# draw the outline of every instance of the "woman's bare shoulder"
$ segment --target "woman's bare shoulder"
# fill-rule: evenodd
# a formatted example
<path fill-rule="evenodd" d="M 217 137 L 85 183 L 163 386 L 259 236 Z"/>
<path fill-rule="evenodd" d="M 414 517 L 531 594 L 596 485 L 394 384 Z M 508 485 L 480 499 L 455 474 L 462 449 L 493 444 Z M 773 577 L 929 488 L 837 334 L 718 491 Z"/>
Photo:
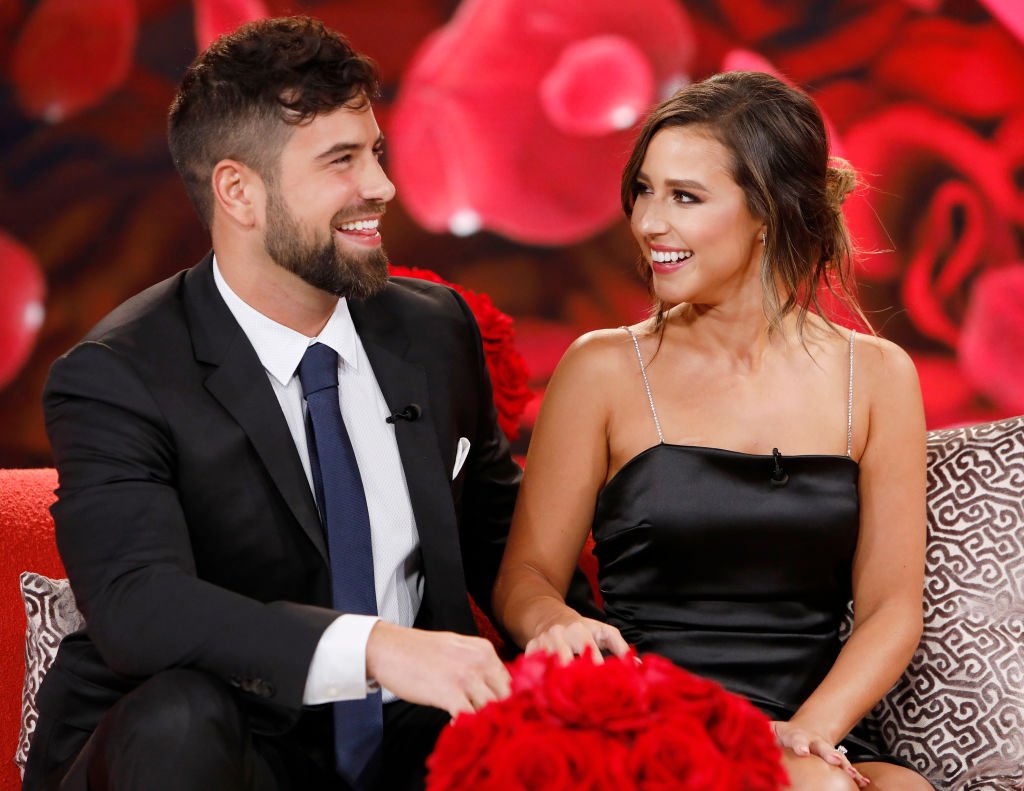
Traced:
<path fill-rule="evenodd" d="M 559 370 L 573 371 L 579 374 L 591 374 L 607 376 L 620 374 L 631 364 L 635 367 L 637 363 L 634 345 L 631 337 L 625 327 L 593 330 L 579 337 L 569 346 L 559 365 Z"/>
<path fill-rule="evenodd" d="M 855 340 L 855 359 L 858 373 L 884 386 L 886 382 L 906 382 L 909 378 L 916 382 L 916 368 L 909 354 L 897 344 L 880 336 L 858 333 Z"/>

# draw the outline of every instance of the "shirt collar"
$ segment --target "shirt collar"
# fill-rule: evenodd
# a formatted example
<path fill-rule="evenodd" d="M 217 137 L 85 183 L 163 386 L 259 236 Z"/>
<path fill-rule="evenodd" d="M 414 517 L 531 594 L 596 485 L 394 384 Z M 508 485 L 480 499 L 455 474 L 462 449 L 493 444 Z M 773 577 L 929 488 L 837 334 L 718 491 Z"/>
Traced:
<path fill-rule="evenodd" d="M 315 342 L 320 342 L 334 350 L 347 367 L 357 370 L 356 332 L 346 300 L 340 297 L 329 320 L 316 338 L 310 338 L 269 318 L 248 304 L 231 289 L 220 271 L 215 255 L 213 261 L 213 273 L 215 284 L 230 311 L 249 340 L 266 371 L 283 386 L 287 386 L 294 375 L 307 348 Z"/>

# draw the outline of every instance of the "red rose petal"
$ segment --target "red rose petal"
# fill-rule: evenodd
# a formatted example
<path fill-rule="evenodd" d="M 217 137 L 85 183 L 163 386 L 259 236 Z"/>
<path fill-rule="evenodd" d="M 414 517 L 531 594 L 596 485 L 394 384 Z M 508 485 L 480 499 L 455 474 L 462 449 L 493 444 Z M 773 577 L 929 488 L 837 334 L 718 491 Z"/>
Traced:
<path fill-rule="evenodd" d="M 893 279 L 902 273 L 908 252 L 941 232 L 921 219 L 930 216 L 921 211 L 933 201 L 937 183 L 960 180 L 976 193 L 983 209 L 985 260 L 1005 260 L 1015 246 L 1005 221 L 1017 198 L 1004 153 L 959 122 L 921 107 L 897 104 L 859 122 L 844 132 L 843 140 L 847 157 L 859 173 L 866 174 L 871 188 L 850 195 L 843 208 L 856 242 L 863 250 L 880 252 L 864 256 L 859 263 L 859 274 L 870 279 Z"/>
<path fill-rule="evenodd" d="M 978 0 L 982 5 L 986 6 L 995 18 L 999 19 L 1006 28 L 1015 35 L 1018 40 L 1024 43 L 1024 5 L 1018 0 Z"/>
<path fill-rule="evenodd" d="M 974 388 L 955 359 L 943 356 L 914 354 L 913 358 L 921 386 L 927 426 L 931 428 L 943 427 L 957 422 L 968 413 L 975 395 Z"/>
<path fill-rule="evenodd" d="M 1009 215 L 1019 224 L 1024 224 L 1024 111 L 1010 117 L 1000 125 L 996 138 L 996 144 L 1008 159 L 1008 167 L 1012 181 L 1016 189 L 1016 195 L 1008 208 Z"/>
<path fill-rule="evenodd" d="M 526 243 L 568 244 L 587 237 L 618 217 L 618 179 L 633 136 L 627 131 L 582 135 L 557 127 L 558 106 L 579 88 L 592 120 L 621 103 L 626 80 L 608 79 L 597 85 L 576 48 L 593 58 L 585 43 L 611 35 L 631 46 L 618 45 L 615 57 L 635 72 L 635 49 L 641 51 L 658 93 L 678 84 L 688 70 L 694 46 L 692 31 L 681 7 L 671 0 L 643 0 L 628 7 L 615 0 L 593 0 L 585 4 L 553 4 L 539 0 L 466 0 L 450 23 L 431 36 L 413 58 L 391 116 L 390 154 L 400 199 L 418 223 L 431 230 L 467 234 L 485 227 Z M 540 87 L 549 75 L 548 96 L 543 101 Z M 559 70 L 560 61 L 572 67 Z"/>
<path fill-rule="evenodd" d="M 995 24 L 967 25 L 948 18 L 926 18 L 911 21 L 901 28 L 898 45 L 889 49 L 877 62 L 872 72 L 873 79 L 882 88 L 896 95 L 921 100 L 951 113 L 972 118 L 992 119 L 1018 109 L 1024 94 L 1024 53 L 1011 36 Z"/>
<path fill-rule="evenodd" d="M 643 111 L 650 107 L 654 94 L 654 78 L 645 53 L 634 43 L 618 35 L 602 35 L 571 44 L 565 48 L 554 65 L 544 77 L 540 86 L 541 103 L 549 119 L 555 127 L 568 134 L 589 136 L 603 134 L 632 127 Z"/>
<path fill-rule="evenodd" d="M 195 34 L 198 51 L 205 50 L 213 41 L 221 35 L 232 32 L 244 23 L 268 17 L 270 14 L 263 0 L 193 0 L 195 16 Z"/>
<path fill-rule="evenodd" d="M 926 229 L 912 253 L 902 283 L 903 303 L 918 329 L 926 335 L 955 348 L 959 339 L 958 319 L 947 308 L 947 304 L 962 297 L 964 285 L 970 275 L 985 264 L 984 248 L 986 237 L 984 206 L 976 191 L 963 182 L 950 181 L 940 186 L 930 198 L 923 225 Z"/>
<path fill-rule="evenodd" d="M 0 230 L 0 278 L 5 286 L 0 291 L 0 389 L 10 382 L 28 357 L 44 315 L 43 301 L 45 290 L 44 280 L 31 251 Z"/>
<path fill-rule="evenodd" d="M 817 31 L 806 46 L 782 47 L 777 58 L 778 67 L 798 82 L 803 83 L 820 80 L 824 77 L 852 70 L 866 64 L 893 40 L 893 34 L 899 23 L 909 13 L 905 5 L 893 3 L 864 3 L 864 9 L 850 19 L 840 18 L 827 22 L 827 34 Z"/>
<path fill-rule="evenodd" d="M 329 27 L 338 31 L 347 37 L 358 51 L 368 54 L 378 64 L 384 84 L 397 83 L 413 54 L 426 36 L 444 22 L 446 17 L 436 3 L 426 3 L 421 0 L 388 0 L 386 24 L 382 22 L 381 5 L 371 2 L 337 2 L 331 0 L 308 9 L 309 14 L 320 19 Z M 378 122 L 383 129 L 385 125 L 379 110 L 380 105 L 374 105 Z"/>
<path fill-rule="evenodd" d="M 717 0 L 716 4 L 727 18 L 732 28 L 742 42 L 751 42 L 767 38 L 788 28 L 795 27 L 800 18 L 806 11 L 801 3 L 786 2 L 782 0 Z"/>
<path fill-rule="evenodd" d="M 131 68 L 138 24 L 134 0 L 41 0 L 22 30 L 12 55 L 11 78 L 19 104 L 28 115 L 55 123 L 98 102 L 122 83 Z"/>
<path fill-rule="evenodd" d="M 998 405 L 1012 414 L 1024 413 L 1024 295 L 1024 262 L 990 271 L 978 279 L 971 291 L 970 302 L 964 318 L 958 351 L 962 368 L 977 388 L 991 397 Z"/>

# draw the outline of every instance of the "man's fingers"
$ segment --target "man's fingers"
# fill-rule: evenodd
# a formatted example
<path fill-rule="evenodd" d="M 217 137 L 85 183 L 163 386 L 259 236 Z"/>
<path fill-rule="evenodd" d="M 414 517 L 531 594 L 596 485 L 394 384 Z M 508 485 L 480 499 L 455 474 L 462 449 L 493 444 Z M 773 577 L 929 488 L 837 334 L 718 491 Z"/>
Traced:
<path fill-rule="evenodd" d="M 473 711 L 478 711 L 491 701 L 497 699 L 496 693 L 488 685 L 483 679 L 475 679 L 472 683 L 468 685 L 465 695 Z"/>
<path fill-rule="evenodd" d="M 502 699 L 508 696 L 511 691 L 511 677 L 508 671 L 503 664 L 499 660 L 496 667 L 492 668 L 485 676 L 486 683 L 497 699 Z"/>

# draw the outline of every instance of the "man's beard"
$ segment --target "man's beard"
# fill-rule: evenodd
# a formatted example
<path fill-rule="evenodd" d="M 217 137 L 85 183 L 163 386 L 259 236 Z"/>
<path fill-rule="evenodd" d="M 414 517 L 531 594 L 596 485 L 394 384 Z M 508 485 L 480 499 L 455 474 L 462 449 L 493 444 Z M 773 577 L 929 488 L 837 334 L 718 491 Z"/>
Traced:
<path fill-rule="evenodd" d="M 336 215 L 331 222 L 331 234 L 325 243 L 319 244 L 315 240 L 307 241 L 299 224 L 291 214 L 277 190 L 271 188 L 268 192 L 267 215 L 267 228 L 264 244 L 267 253 L 276 264 L 293 273 L 312 286 L 336 296 L 351 299 L 365 299 L 380 292 L 388 282 L 387 256 L 382 247 L 367 249 L 362 253 L 341 251 L 333 238 L 334 229 L 345 221 L 345 216 L 360 217 L 384 212 L 383 205 L 368 205 Z"/>

